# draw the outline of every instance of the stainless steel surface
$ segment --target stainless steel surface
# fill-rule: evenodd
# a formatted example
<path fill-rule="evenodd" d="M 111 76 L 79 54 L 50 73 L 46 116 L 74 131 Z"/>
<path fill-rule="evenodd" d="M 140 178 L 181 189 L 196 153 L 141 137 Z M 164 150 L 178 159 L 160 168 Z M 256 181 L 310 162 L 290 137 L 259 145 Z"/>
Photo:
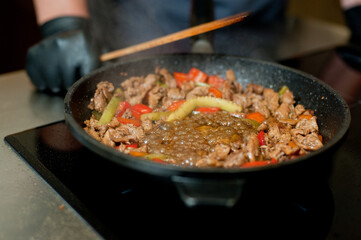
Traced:
<path fill-rule="evenodd" d="M 3 141 L 0 142 L 0 239 L 102 239 L 37 173 Z M 64 119 L 63 112 L 63 98 L 56 96 L 51 96 L 36 92 L 24 70 L 0 75 L 0 110 L 1 114 L 0 121 L 0 135 L 2 139 L 8 135 L 60 120 Z M 348 30 L 341 26 L 327 24 L 322 22 L 310 20 L 302 21 L 297 20 L 290 22 L 288 31 L 278 50 L 278 58 L 285 58 L 333 47 L 345 43 L 349 35 Z"/>
<path fill-rule="evenodd" d="M 101 239 L 95 231 L 84 221 L 80 217 L 40 176 L 3 141 L 1 141 L 0 146 L 0 239 Z M 28 78 L 24 70 L 6 74 L 0 76 L 0 111 L 2 115 L 0 118 L 0 135 L 2 139 L 7 135 L 18 132 L 63 119 L 63 99 L 60 97 L 37 93 Z"/>

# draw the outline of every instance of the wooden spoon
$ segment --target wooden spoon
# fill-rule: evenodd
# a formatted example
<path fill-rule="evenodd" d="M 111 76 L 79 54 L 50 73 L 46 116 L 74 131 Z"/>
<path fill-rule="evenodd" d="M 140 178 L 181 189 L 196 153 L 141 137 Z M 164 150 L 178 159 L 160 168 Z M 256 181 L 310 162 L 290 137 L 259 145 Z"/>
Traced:
<path fill-rule="evenodd" d="M 251 12 L 243 12 L 238 14 L 213 21 L 206 23 L 174 33 L 158 38 L 142 43 L 125 48 L 117 50 L 107 53 L 101 55 L 100 58 L 101 61 L 106 61 L 123 56 L 158 46 L 173 42 L 207 32 L 214 30 L 234 24 L 243 20 L 248 16 L 249 16 Z"/>

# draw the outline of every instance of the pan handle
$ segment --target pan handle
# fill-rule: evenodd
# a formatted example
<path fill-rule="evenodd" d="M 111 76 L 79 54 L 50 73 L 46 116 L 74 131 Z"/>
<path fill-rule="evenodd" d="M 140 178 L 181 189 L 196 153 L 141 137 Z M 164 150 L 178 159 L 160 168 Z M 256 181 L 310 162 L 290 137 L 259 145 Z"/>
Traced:
<path fill-rule="evenodd" d="M 189 207 L 204 206 L 216 206 L 227 207 L 231 208 L 236 204 L 242 193 L 243 187 L 245 180 L 237 179 L 218 179 L 196 178 L 180 176 L 172 176 L 172 180 L 175 184 L 177 188 L 179 194 L 185 205 Z"/>

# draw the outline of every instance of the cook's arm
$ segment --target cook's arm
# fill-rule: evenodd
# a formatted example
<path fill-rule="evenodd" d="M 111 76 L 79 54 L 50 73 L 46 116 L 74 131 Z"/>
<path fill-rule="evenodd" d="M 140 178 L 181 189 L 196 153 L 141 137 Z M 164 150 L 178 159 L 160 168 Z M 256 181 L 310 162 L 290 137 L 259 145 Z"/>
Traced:
<path fill-rule="evenodd" d="M 89 14 L 86 0 L 33 0 L 35 10 L 37 19 L 38 25 L 41 25 L 50 20 L 60 17 L 67 16 L 71 16 L 87 18 L 89 17 Z"/>

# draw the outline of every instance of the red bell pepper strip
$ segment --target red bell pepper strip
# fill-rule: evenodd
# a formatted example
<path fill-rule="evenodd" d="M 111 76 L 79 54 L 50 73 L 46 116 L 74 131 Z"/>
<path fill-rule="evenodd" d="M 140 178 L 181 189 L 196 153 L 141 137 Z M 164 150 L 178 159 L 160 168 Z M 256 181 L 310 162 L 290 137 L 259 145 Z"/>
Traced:
<path fill-rule="evenodd" d="M 147 113 L 151 113 L 152 111 L 152 109 L 146 105 L 142 104 L 137 104 L 133 105 L 130 109 L 133 116 L 134 117 L 139 120 L 140 120 L 142 114 Z"/>
<path fill-rule="evenodd" d="M 159 158 L 155 158 L 151 159 L 155 162 L 162 163 L 165 164 L 163 163 L 167 163 L 167 162 Z"/>
<path fill-rule="evenodd" d="M 131 124 L 135 126 L 141 126 L 141 121 L 136 119 L 132 119 L 122 118 L 118 117 L 117 119 L 120 123 L 127 124 Z"/>
<path fill-rule="evenodd" d="M 261 124 L 264 120 L 265 121 L 266 118 L 265 117 L 262 113 L 258 112 L 253 112 L 255 113 L 250 113 L 246 114 L 246 118 L 254 120 Z"/>
<path fill-rule="evenodd" d="M 205 83 L 208 77 L 209 76 L 205 73 L 194 67 L 192 68 L 191 68 L 188 74 L 188 78 L 192 81 Z"/>
<path fill-rule="evenodd" d="M 257 161 L 244 163 L 244 164 L 240 166 L 243 167 L 256 167 L 265 166 L 273 164 L 277 164 L 279 162 L 275 159 L 271 159 L 273 160 L 259 161 Z"/>
<path fill-rule="evenodd" d="M 216 75 L 210 75 L 208 78 L 207 83 L 213 87 L 218 88 L 222 86 L 225 81 L 224 79 Z"/>
<path fill-rule="evenodd" d="M 186 100 L 179 100 L 181 101 L 177 101 L 173 103 L 169 106 L 168 106 L 167 110 L 170 111 L 174 111 L 178 109 L 185 101 Z"/>
<path fill-rule="evenodd" d="M 216 107 L 200 107 L 198 108 L 197 108 L 193 111 L 196 111 L 206 113 L 212 113 L 220 111 L 220 108 Z"/>
<path fill-rule="evenodd" d="M 138 144 L 137 143 L 134 143 L 130 144 L 124 146 L 127 148 L 138 148 Z"/>
<path fill-rule="evenodd" d="M 222 92 L 216 88 L 214 87 L 210 87 L 209 89 L 209 93 L 212 93 L 215 97 L 220 98 L 222 98 Z"/>
<path fill-rule="evenodd" d="M 266 144 L 265 137 L 265 132 L 264 131 L 260 131 L 257 136 L 257 137 L 259 141 L 259 145 L 261 146 Z"/>
<path fill-rule="evenodd" d="M 181 88 L 181 85 L 184 83 L 182 82 L 189 81 L 189 78 L 187 73 L 178 72 L 174 72 L 173 75 L 176 81 L 178 87 Z"/>
<path fill-rule="evenodd" d="M 119 102 L 118 105 L 115 115 L 117 117 L 122 117 L 122 116 L 126 110 L 127 109 L 131 107 L 131 105 L 126 101 L 121 101 L 123 102 Z"/>

